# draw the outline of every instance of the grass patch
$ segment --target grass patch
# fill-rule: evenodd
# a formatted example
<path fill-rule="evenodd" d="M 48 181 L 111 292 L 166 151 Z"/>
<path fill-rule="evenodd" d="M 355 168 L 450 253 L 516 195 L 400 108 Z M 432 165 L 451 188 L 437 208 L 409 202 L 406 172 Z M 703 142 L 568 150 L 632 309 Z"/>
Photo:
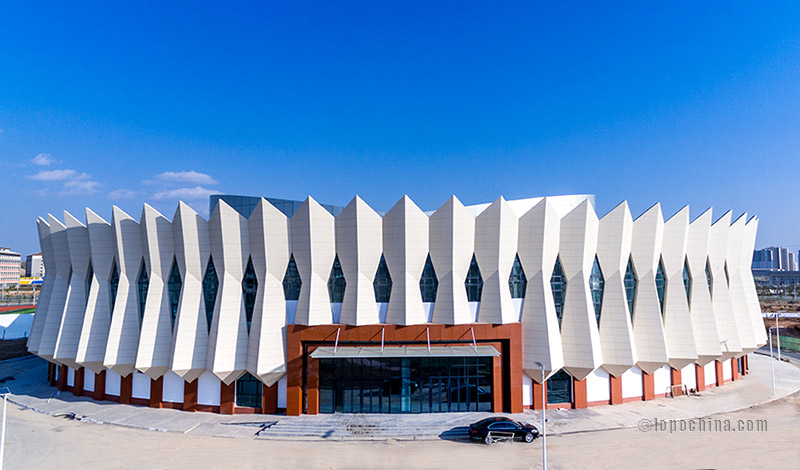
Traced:
<path fill-rule="evenodd" d="M 0 311 L 0 315 L 5 314 L 26 314 L 33 313 L 35 312 L 35 308 L 24 308 L 20 309 L 12 310 L 1 312 Z"/>

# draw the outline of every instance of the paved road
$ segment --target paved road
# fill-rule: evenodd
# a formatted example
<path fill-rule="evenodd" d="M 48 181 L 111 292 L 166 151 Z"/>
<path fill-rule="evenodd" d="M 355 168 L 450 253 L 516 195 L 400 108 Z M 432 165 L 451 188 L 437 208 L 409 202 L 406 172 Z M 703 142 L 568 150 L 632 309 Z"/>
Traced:
<path fill-rule="evenodd" d="M 380 442 L 274 441 L 197 436 L 170 432 L 158 432 L 73 421 L 10 406 L 7 439 L 6 469 L 50 468 L 138 468 L 198 469 L 227 466 L 231 468 L 298 469 L 441 469 L 445 468 L 518 469 L 541 468 L 541 442 L 500 444 L 491 447 L 467 441 L 444 441 L 398 442 L 390 440 Z M 763 432 L 669 432 L 669 425 L 661 432 L 643 432 L 637 429 L 610 430 L 555 436 L 548 438 L 548 454 L 551 468 L 590 469 L 620 466 L 642 468 L 796 468 L 800 457 L 800 393 L 759 407 L 713 416 L 712 420 L 731 420 L 735 429 L 738 420 L 767 420 L 767 430 Z M 645 416 L 650 423 L 660 416 Z"/>

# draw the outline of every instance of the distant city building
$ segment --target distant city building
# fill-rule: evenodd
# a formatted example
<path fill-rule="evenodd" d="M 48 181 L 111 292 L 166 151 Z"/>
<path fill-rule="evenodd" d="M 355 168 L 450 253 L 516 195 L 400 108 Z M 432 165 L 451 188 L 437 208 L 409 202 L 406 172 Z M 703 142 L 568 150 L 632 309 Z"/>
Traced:
<path fill-rule="evenodd" d="M 752 270 L 796 271 L 798 270 L 798 262 L 794 253 L 783 247 L 769 247 L 763 249 L 754 251 L 752 266 Z"/>
<path fill-rule="evenodd" d="M 45 272 L 45 268 L 42 257 L 42 253 L 37 253 L 26 256 L 25 264 L 25 277 L 44 278 Z"/>
<path fill-rule="evenodd" d="M 20 268 L 21 254 L 10 251 L 8 248 L 0 247 L 0 287 L 15 287 L 19 285 L 20 275 Z"/>

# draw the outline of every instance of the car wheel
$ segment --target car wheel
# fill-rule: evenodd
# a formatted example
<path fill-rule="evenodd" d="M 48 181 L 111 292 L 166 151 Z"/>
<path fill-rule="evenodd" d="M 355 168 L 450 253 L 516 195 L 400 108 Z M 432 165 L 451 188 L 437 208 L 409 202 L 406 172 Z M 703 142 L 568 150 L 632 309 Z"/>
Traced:
<path fill-rule="evenodd" d="M 493 443 L 493 439 L 489 436 L 487 435 L 484 440 L 487 445 L 492 445 Z"/>
<path fill-rule="evenodd" d="M 531 432 L 525 434 L 524 439 L 526 443 L 530 443 L 534 441 L 535 437 Z"/>

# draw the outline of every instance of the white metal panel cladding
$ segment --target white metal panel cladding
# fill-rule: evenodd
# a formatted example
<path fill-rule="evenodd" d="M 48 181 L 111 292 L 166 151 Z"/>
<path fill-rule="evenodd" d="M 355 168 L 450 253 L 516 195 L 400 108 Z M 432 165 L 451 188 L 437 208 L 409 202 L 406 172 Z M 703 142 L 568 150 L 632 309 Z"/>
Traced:
<path fill-rule="evenodd" d="M 702 282 L 706 276 L 703 271 L 691 271 L 688 264 L 687 255 L 687 248 L 689 224 L 689 210 L 688 206 L 682 209 L 664 223 L 664 234 L 661 252 L 667 280 L 664 303 L 664 327 L 670 366 L 678 370 L 697 360 L 697 351 L 695 345 L 691 319 L 689 302 L 691 289 L 687 296 L 687 291 L 693 282 Z M 685 284 L 688 280 L 689 287 Z"/>
<path fill-rule="evenodd" d="M 115 206 L 110 224 L 87 209 L 85 225 L 67 214 L 65 224 L 51 216 L 36 221 L 43 255 L 48 271 L 28 344 L 29 350 L 51 361 L 127 375 L 137 369 L 155 379 L 171 371 L 183 379 L 231 382 L 248 371 L 270 386 L 285 376 L 287 311 L 296 308 L 295 323 L 308 325 L 331 324 L 334 318 L 327 285 L 337 253 L 346 282 L 340 321 L 347 324 L 380 324 L 373 284 L 382 254 L 393 282 L 385 322 L 402 326 L 429 322 L 422 300 L 420 281 L 427 256 L 431 258 L 438 282 L 431 321 L 447 325 L 473 322 L 465 281 L 474 254 L 484 280 L 477 322 L 488 323 L 521 322 L 524 371 L 541 382 L 540 362 L 547 376 L 563 368 L 580 379 L 600 368 L 623 378 L 640 369 L 650 373 L 667 365 L 680 368 L 693 361 L 701 365 L 741 354 L 766 341 L 749 264 L 758 219 L 739 218 L 732 227 L 729 212 L 712 225 L 710 210 L 690 223 L 687 207 L 665 223 L 658 204 L 633 221 L 625 202 L 598 220 L 590 198 L 569 196 L 465 206 L 454 196 L 428 217 L 405 195 L 383 218 L 358 197 L 336 218 L 310 196 L 290 218 L 263 198 L 248 220 L 221 200 L 208 222 L 182 202 L 171 221 L 146 205 L 139 223 Z M 521 313 L 513 307 L 508 278 L 517 255 L 528 281 Z M 567 281 L 563 318 L 560 326 L 550 281 L 558 258 Z M 605 280 L 599 327 L 588 281 L 596 258 Z M 250 331 L 242 283 L 250 259 L 257 284 Z M 283 281 L 292 255 L 301 281 L 298 301 L 286 300 Z M 174 258 L 182 280 L 177 313 L 173 326 L 168 284 Z M 623 279 L 631 258 L 637 283 L 632 322 Z M 218 280 L 216 298 L 204 297 L 203 280 L 212 257 Z M 142 269 L 148 274 L 149 286 L 141 313 L 138 280 Z M 663 313 L 655 279 L 661 269 L 666 275 Z M 120 273 L 113 305 L 110 284 L 113 271 Z M 683 279 L 684 265 L 691 276 L 688 301 Z M 210 327 L 206 307 L 213 305 Z"/>
<path fill-rule="evenodd" d="M 523 371 L 539 383 L 562 368 L 564 364 L 564 360 L 560 329 L 550 283 L 551 278 L 558 254 L 559 246 L 560 218 L 547 197 L 537 204 L 520 218 L 519 225 L 518 252 L 521 263 L 528 277 L 528 282 L 521 315 L 521 321 L 523 356 Z M 536 363 L 543 365 L 545 377 L 542 377 L 542 370 Z"/>
<path fill-rule="evenodd" d="M 661 305 L 656 287 L 656 274 L 660 262 L 664 223 L 660 204 L 656 204 L 634 221 L 632 245 L 632 259 L 638 282 L 633 315 L 633 328 L 639 368 L 643 371 L 651 374 L 662 365 L 668 362 L 667 347 L 663 324 Z"/>
<path fill-rule="evenodd" d="M 88 230 L 91 262 L 93 273 L 91 280 L 92 285 L 89 294 L 81 332 L 76 361 L 93 372 L 100 373 L 104 368 L 103 363 L 109 331 L 111 315 L 111 298 L 109 286 L 114 257 L 114 247 L 113 234 L 111 225 L 96 214 L 87 208 L 86 213 L 86 225 Z"/>
<path fill-rule="evenodd" d="M 605 281 L 599 330 L 603 361 L 603 368 L 614 377 L 619 377 L 637 362 L 632 326 L 624 280 L 630 257 L 633 228 L 633 221 L 627 203 L 623 202 L 599 220 L 597 255 Z"/>
<path fill-rule="evenodd" d="M 88 233 L 85 226 L 73 216 L 65 211 L 66 238 L 69 247 L 70 267 L 67 296 L 56 343 L 54 359 L 61 363 L 77 369 L 76 358 L 86 304 L 86 284 L 89 261 L 89 246 Z"/>
<path fill-rule="evenodd" d="M 172 351 L 172 370 L 187 381 L 192 382 L 205 372 L 209 330 L 203 293 L 202 281 L 209 262 L 210 250 L 208 235 L 208 222 L 182 201 L 179 204 L 172 222 L 175 253 L 180 273 L 182 274 L 182 288 L 174 332 L 174 339 Z"/>
<path fill-rule="evenodd" d="M 708 251 L 712 218 L 712 213 L 710 208 L 690 223 L 687 247 L 687 257 L 691 272 L 695 274 L 691 287 L 691 295 L 690 316 L 698 358 L 697 364 L 703 366 L 721 355 L 721 346 L 715 317 L 712 306 L 712 297 L 713 285 L 711 268 Z"/>

